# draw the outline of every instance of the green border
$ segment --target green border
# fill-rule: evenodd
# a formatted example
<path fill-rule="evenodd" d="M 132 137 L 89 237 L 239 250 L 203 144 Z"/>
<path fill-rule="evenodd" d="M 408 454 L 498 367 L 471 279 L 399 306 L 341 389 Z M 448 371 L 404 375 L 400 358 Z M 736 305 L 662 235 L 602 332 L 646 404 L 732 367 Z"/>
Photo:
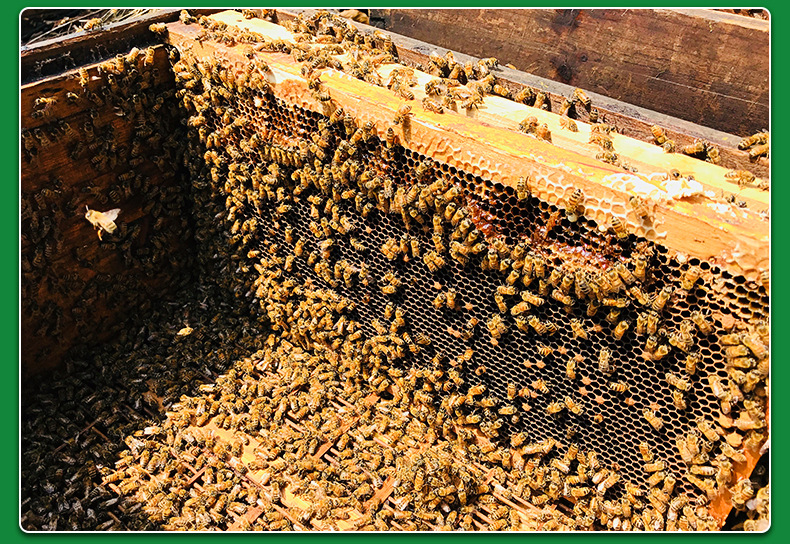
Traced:
<path fill-rule="evenodd" d="M 0 265 L 0 280 L 7 289 L 0 290 L 0 343 L 7 355 L 0 397 L 0 408 L 10 422 L 5 426 L 7 437 L 18 437 L 19 324 L 18 313 L 19 282 L 18 209 L 19 180 L 12 181 L 11 172 L 18 172 L 18 123 L 19 13 L 27 5 L 12 3 L 1 8 L 4 33 L 0 38 L 2 54 L 0 68 L 5 75 L 0 100 L 5 112 L 16 111 L 15 118 L 6 122 L 14 128 L 3 134 L 0 147 L 5 173 L 9 178 L 2 185 L 0 201 L 0 243 L 6 256 Z M 30 541 L 40 538 L 74 541 L 78 538 L 103 539 L 165 540 L 170 535 L 53 535 L 23 534 L 19 528 L 18 443 L 0 449 L 0 465 L 6 469 L 2 471 L 3 492 L 0 496 L 1 533 L 12 542 Z M 780 456 L 773 465 L 772 486 L 774 490 L 772 504 L 773 525 L 767 534 L 755 535 L 700 535 L 699 538 L 758 539 L 764 542 L 790 541 L 790 532 L 783 516 L 787 503 L 784 496 L 788 472 Z M 790 7 L 775 0 L 760 5 L 771 11 L 773 63 L 780 69 L 772 71 L 774 89 L 789 88 L 786 54 L 790 50 L 786 25 L 790 20 Z M 318 539 L 338 542 L 342 539 L 386 540 L 413 540 L 426 542 L 431 539 L 475 538 L 461 533 L 444 534 L 380 534 L 361 536 L 345 534 L 268 535 L 264 538 L 291 542 Z M 773 202 L 790 204 L 790 185 L 782 178 L 788 173 L 785 157 L 781 154 L 773 157 Z M 780 310 L 772 319 L 773 331 L 781 330 L 786 321 L 785 309 L 789 305 L 788 292 L 778 273 L 773 276 L 774 289 L 771 306 Z M 773 365 L 774 380 L 781 388 L 787 381 L 788 370 L 778 356 L 789 348 L 785 340 L 780 335 L 773 348 L 773 359 L 780 362 Z M 546 538 L 569 540 L 579 535 L 508 535 L 484 536 L 485 539 Z M 774 123 L 787 122 L 790 106 L 780 94 L 776 103 Z M 774 449 L 783 452 L 789 439 L 785 437 L 780 423 L 780 432 L 773 431 Z M 436 7 L 480 6 L 484 3 L 434 1 L 429 4 Z M 780 250 L 774 254 L 776 271 L 790 264 L 789 255 Z M 307 2 L 274 2 L 276 6 L 322 7 L 327 3 Z M 774 135 L 774 149 L 783 149 L 786 134 L 783 130 Z M 495 7 L 529 7 L 526 2 L 497 2 Z M 660 6 L 649 4 L 643 7 L 688 7 L 689 2 L 668 2 Z M 396 2 L 386 2 L 385 7 L 418 7 L 415 2 Z M 781 239 L 788 229 L 781 220 L 772 224 Z M 787 404 L 781 396 L 780 405 L 771 407 L 772 414 L 783 414 Z M 654 535 L 661 540 L 695 538 L 690 535 Z M 600 2 L 576 2 L 573 7 L 601 7 Z M 636 543 L 643 534 L 632 534 L 619 537 Z M 694 7 L 721 7 L 721 4 L 706 2 L 707 6 L 693 3 Z M 612 533 L 589 535 L 593 538 L 612 537 Z M 536 7 L 547 7 L 548 1 L 531 3 Z M 199 3 L 192 6 L 209 7 L 218 5 L 213 3 Z M 44 6 L 59 7 L 58 3 L 48 2 Z M 772 418 L 774 424 L 782 420 L 780 416 Z M 222 539 L 236 538 L 232 535 L 221 535 Z"/>

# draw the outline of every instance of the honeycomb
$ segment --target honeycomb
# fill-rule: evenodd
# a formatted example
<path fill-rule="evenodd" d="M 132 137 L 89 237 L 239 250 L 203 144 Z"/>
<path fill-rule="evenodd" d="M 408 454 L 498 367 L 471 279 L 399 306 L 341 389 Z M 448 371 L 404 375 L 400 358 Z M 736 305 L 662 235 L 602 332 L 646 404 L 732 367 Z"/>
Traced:
<path fill-rule="evenodd" d="M 651 473 L 646 471 L 639 447 L 644 441 L 677 480 L 677 492 L 696 498 L 702 495 L 698 477 L 690 477 L 676 442 L 706 423 L 718 425 L 721 399 L 711 392 L 711 375 L 733 385 L 745 372 L 727 372 L 732 353 L 763 358 L 762 346 L 753 351 L 731 345 L 733 322 L 755 324 L 768 315 L 768 293 L 709 263 L 670 254 L 665 248 L 630 234 L 622 239 L 586 218 L 571 222 L 570 214 L 531 197 L 519 198 L 513 189 L 470 174 L 371 135 L 350 145 L 357 126 L 282 102 L 264 90 L 248 88 L 220 105 L 235 114 L 231 125 L 210 109 L 200 109 L 209 133 L 222 136 L 211 145 L 216 153 L 231 149 L 225 160 L 212 159 L 219 175 L 214 190 L 233 195 L 236 208 L 228 223 L 250 221 L 269 226 L 248 232 L 236 254 L 266 252 L 285 264 L 283 272 L 298 281 L 333 290 L 353 302 L 363 334 L 375 340 L 396 331 L 404 337 L 409 353 L 388 353 L 389 362 L 401 368 L 455 369 L 463 379 L 446 390 L 469 395 L 469 389 L 482 384 L 500 412 L 463 405 L 459 419 L 480 416 L 483 433 L 506 444 L 515 433 L 526 432 L 535 441 L 551 439 L 598 452 L 605 465 L 617 468 L 623 480 L 647 488 Z M 269 199 L 236 200 L 248 181 L 271 160 L 276 151 L 282 155 L 266 182 Z M 762 408 L 767 363 L 751 370 L 744 406 L 755 416 Z M 538 328 L 516 319 L 512 311 L 524 293 L 544 300 L 521 315 L 537 320 Z M 746 442 L 759 448 L 765 437 L 762 415 L 747 433 Z M 392 305 L 404 313 L 403 324 L 388 331 L 381 321 Z M 278 326 L 286 327 L 269 301 L 257 294 L 253 298 Z M 576 279 L 598 284 L 596 312 Z M 432 250 L 445 262 L 432 271 L 426 260 Z M 529 260 L 541 263 L 542 273 L 523 274 Z M 643 413 L 651 409 L 662 428 L 655 430 Z M 241 175 L 225 174 L 226 165 L 240 166 Z M 501 331 L 490 332 L 486 325 L 499 318 Z M 568 361 L 576 362 L 575 379 L 568 378 Z M 220 68 L 214 86 L 231 77 Z M 600 361 L 603 352 L 611 353 L 608 369 Z M 640 261 L 646 266 L 639 279 L 633 276 Z M 686 359 L 695 356 L 694 370 L 688 372 Z M 484 246 L 473 248 L 470 231 Z M 648 335 L 643 323 L 657 319 Z M 546 413 L 556 402 L 561 405 L 555 415 Z M 606 276 L 616 288 L 601 286 Z M 418 332 L 427 345 L 415 344 Z M 454 292 L 456 300 L 450 305 L 447 295 Z M 322 142 L 309 152 L 311 140 Z M 757 338 L 751 328 L 743 337 Z M 508 389 L 523 393 L 515 399 Z M 545 393 L 534 387 L 541 380 Z M 618 482 L 611 493 L 623 490 Z"/>
<path fill-rule="evenodd" d="M 622 474 L 643 485 L 647 477 L 639 459 L 638 444 L 645 439 L 673 473 L 683 474 L 685 466 L 674 443 L 698 418 L 711 419 L 718 409 L 718 400 L 710 394 L 706 376 L 713 374 L 728 378 L 720 338 L 727 333 L 723 329 L 695 338 L 700 357 L 696 374 L 689 378 L 687 409 L 679 410 L 672 405 L 672 387 L 665 381 L 666 372 L 685 373 L 684 358 L 676 349 L 658 362 L 644 357 L 645 337 L 628 330 L 619 341 L 613 337 L 614 324 L 607 322 L 605 305 L 591 318 L 580 303 L 570 310 L 548 296 L 532 315 L 557 326 L 557 333 L 542 335 L 518 328 L 509 311 L 501 314 L 494 299 L 512 267 L 503 272 L 480 269 L 481 256 L 470 259 L 466 266 L 445 256 L 446 266 L 432 274 L 420 258 L 390 260 L 379 250 L 389 239 L 415 238 L 424 253 L 433 250 L 432 231 L 404 229 L 402 218 L 381 212 L 361 221 L 352 202 L 341 201 L 334 205 L 356 222 L 356 246 L 368 248 L 362 253 L 351 244 L 351 236 L 335 236 L 330 267 L 344 260 L 360 268 L 365 265 L 371 275 L 369 285 L 349 288 L 340 280 L 318 275 L 305 258 L 295 258 L 293 272 L 296 277 L 334 290 L 355 302 L 364 331 L 374 337 L 378 333 L 370 323 L 384 315 L 388 303 L 404 308 L 411 333 L 419 331 L 430 338 L 432 344 L 409 357 L 411 365 L 428 366 L 440 352 L 449 360 L 457 360 L 469 348 L 475 355 L 462 368 L 471 375 L 480 367 L 487 371 L 466 381 L 483 384 L 498 399 L 506 399 L 508 383 L 521 389 L 543 378 L 552 394 L 535 396 L 528 411 L 518 410 L 518 422 L 505 422 L 501 435 L 527 430 L 536 440 L 551 438 L 566 443 L 568 431 L 575 428 L 574 440 L 588 450 L 607 443 L 600 456 L 610 464 L 622 464 Z M 432 175 L 461 190 L 459 201 L 480 215 L 478 226 L 512 246 L 526 240 L 530 250 L 546 260 L 545 278 L 569 265 L 589 272 L 612 269 L 618 263 L 631 263 L 639 245 L 648 258 L 649 280 L 641 285 L 650 300 L 667 284 L 678 289 L 685 270 L 698 265 L 706 278 L 687 293 L 678 294 L 661 314 L 666 330 L 677 330 L 683 320 L 690 320 L 692 308 L 709 315 L 719 314 L 747 322 L 767 315 L 768 294 L 750 289 L 716 267 L 692 259 L 683 265 L 659 247 L 631 237 L 622 242 L 583 219 L 572 224 L 564 215 L 543 237 L 542 232 L 558 209 L 530 198 L 519 202 L 513 190 L 435 163 Z M 304 241 L 304 254 L 319 250 L 320 244 L 308 226 L 312 223 L 309 196 L 321 194 L 317 190 L 303 192 L 284 217 L 276 213 L 276 202 L 257 208 L 261 223 L 277 226 L 251 246 L 290 248 L 284 233 L 290 228 L 298 239 Z M 288 106 L 259 94 L 265 106 L 253 109 L 251 100 L 234 108 L 250 117 L 251 124 L 273 131 L 292 126 L 292 134 L 314 133 L 319 119 L 318 114 Z M 430 159 L 396 147 L 387 163 L 376 158 L 386 146 L 378 140 L 357 151 L 361 161 L 376 163 L 399 186 L 414 186 L 414 168 Z M 568 396 L 587 405 L 587 415 L 579 417 L 564 412 L 557 418 L 545 417 L 547 403 Z M 640 410 L 658 404 L 657 414 L 672 432 L 652 433 Z M 509 331 L 495 345 L 484 325 L 494 315 L 502 315 Z M 433 307 L 435 296 L 453 289 L 458 293 L 460 310 Z M 599 371 L 597 362 L 602 348 L 612 352 L 613 376 Z M 620 314 L 618 321 L 636 322 L 643 308 L 631 302 Z M 384 294 L 385 276 L 391 272 L 405 284 L 393 295 Z M 478 321 L 474 336 L 465 342 L 456 337 L 472 318 Z M 566 362 L 579 355 L 576 381 L 566 377 Z M 583 339 L 574 335 L 570 320 L 579 319 L 589 338 Z M 608 385 L 617 379 L 627 385 L 627 394 L 614 393 Z M 231 145 L 253 135 L 252 129 L 242 130 Z M 533 225 L 534 233 L 519 231 L 519 225 Z M 601 425 L 590 421 L 596 413 L 605 417 Z M 544 357 L 537 351 L 542 344 L 551 351 Z M 253 164 L 265 159 L 251 154 L 247 159 Z M 685 491 L 695 495 L 694 487 L 682 482 Z M 509 296 L 509 309 L 520 299 Z M 452 228 L 449 221 L 442 222 L 448 234 Z M 611 436 L 623 437 L 612 445 Z"/>
<path fill-rule="evenodd" d="M 746 461 L 743 451 L 759 451 L 767 439 L 768 343 L 768 291 L 705 261 L 683 257 L 637 235 L 609 230 L 570 206 L 558 208 L 527 193 L 421 155 L 358 124 L 352 114 L 322 113 L 284 102 L 262 81 L 213 57 L 184 52 L 173 68 L 188 131 L 186 158 L 194 216 L 197 262 L 204 280 L 235 302 L 246 331 L 260 331 L 247 356 L 201 392 L 182 388 L 168 394 L 185 393 L 163 424 L 142 432 L 147 440 L 127 439 L 131 455 L 150 477 L 145 487 L 119 468 L 120 493 L 141 500 L 163 488 L 160 472 L 172 487 L 216 484 L 194 459 L 207 457 L 234 482 L 245 482 L 238 513 L 197 520 L 185 491 L 178 508 L 151 514 L 165 528 L 283 529 L 306 524 L 317 512 L 283 514 L 280 479 L 254 487 L 239 463 L 250 446 L 217 447 L 223 429 L 245 430 L 252 442 L 281 445 L 294 463 L 326 442 L 329 459 L 344 459 L 339 437 L 307 425 L 312 413 L 326 426 L 333 412 L 349 411 L 368 424 L 375 420 L 365 394 L 375 394 L 382 414 L 400 407 L 411 416 L 406 435 L 416 437 L 387 464 L 394 499 L 382 505 L 376 491 L 384 482 L 348 480 L 354 491 L 350 504 L 369 512 L 354 528 L 396 528 L 398 504 L 419 523 L 403 528 L 462 528 L 467 499 L 481 504 L 488 529 L 520 528 L 519 522 L 488 502 L 484 471 L 517 489 L 498 493 L 566 513 L 540 528 L 613 529 L 712 529 L 716 523 L 706 510 L 727 489 L 741 510 L 754 493 L 748 479 L 735 481 L 733 469 Z M 361 465 L 385 454 L 355 431 L 353 454 Z M 185 445 L 173 436 L 175 430 L 208 425 L 214 434 L 194 431 Z M 162 459 L 175 452 L 195 473 L 174 469 Z M 200 404 L 229 403 L 214 416 L 200 418 Z M 478 467 L 467 471 L 443 462 L 451 453 Z M 240 519 L 262 502 L 272 508 L 250 522 Z M 427 492 L 416 476 L 423 466 L 434 467 Z M 465 499 L 458 492 L 467 480 L 476 482 Z M 324 371 L 329 377 L 325 388 L 314 380 Z M 318 481 L 333 480 L 322 464 Z M 318 473 L 316 466 L 299 466 L 300 473 Z M 294 388 L 289 402 L 283 394 L 288 383 Z M 420 437 L 434 445 L 419 450 Z M 216 39 L 223 31 L 206 24 Z"/>

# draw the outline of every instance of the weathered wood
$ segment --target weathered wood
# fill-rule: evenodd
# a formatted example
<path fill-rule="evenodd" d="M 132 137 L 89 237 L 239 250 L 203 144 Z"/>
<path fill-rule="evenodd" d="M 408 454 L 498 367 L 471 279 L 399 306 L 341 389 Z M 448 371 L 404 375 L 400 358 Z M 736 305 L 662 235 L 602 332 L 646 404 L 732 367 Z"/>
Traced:
<path fill-rule="evenodd" d="M 752 162 L 747 152 L 737 148 L 740 137 L 641 107 L 630 104 L 590 91 L 585 91 L 591 99 L 593 105 L 600 113 L 600 117 L 610 124 L 614 125 L 621 134 L 653 144 L 652 126 L 657 125 L 665 129 L 668 138 L 675 140 L 679 146 L 688 145 L 698 139 L 710 142 L 720 149 L 721 166 L 729 169 L 750 171 L 760 178 L 767 180 L 769 175 L 769 161 L 765 157 Z M 576 87 L 504 66 L 498 66 L 493 71 L 499 83 L 516 93 L 525 87 L 540 89 L 547 95 L 551 111 L 560 111 L 563 100 L 572 94 Z M 460 52 L 443 48 L 405 36 L 392 34 L 393 43 L 397 49 L 400 62 L 408 66 L 419 67 L 428 66 L 430 53 L 435 51 L 442 56 L 451 50 L 458 62 L 464 63 L 478 59 Z M 278 17 L 285 21 L 293 18 L 298 13 L 310 14 L 316 10 L 278 10 Z M 582 108 L 571 110 L 571 117 L 585 121 L 589 120 L 589 113 Z M 363 31 L 373 32 L 374 28 L 363 24 L 351 22 Z M 733 186 L 728 191 L 737 192 L 737 187 Z"/>
<path fill-rule="evenodd" d="M 96 31 L 82 31 L 21 47 L 21 82 L 28 83 L 44 77 L 53 76 L 86 64 L 99 62 L 119 54 L 125 54 L 133 47 L 144 47 L 160 42 L 148 28 L 152 23 L 167 22 L 178 20 L 180 9 L 157 10 L 148 14 L 121 22 L 107 25 Z M 190 12 L 195 15 L 215 13 L 217 9 L 201 9 Z"/>
<path fill-rule="evenodd" d="M 22 377 L 58 367 L 65 353 L 76 345 L 104 341 L 117 334 L 120 322 L 176 289 L 181 275 L 179 256 L 186 246 L 184 218 L 171 207 L 179 197 L 181 180 L 168 164 L 156 164 L 153 158 L 164 151 L 152 147 L 152 141 L 141 137 L 142 110 L 134 110 L 130 96 L 128 111 L 117 98 L 108 98 L 103 92 L 106 87 L 96 65 L 86 67 L 92 79 L 87 88 L 103 100 L 100 106 L 84 94 L 74 71 L 21 87 L 21 119 L 23 140 L 21 162 L 22 230 L 21 251 L 22 269 Z M 172 97 L 174 82 L 164 46 L 155 48 L 152 66 L 137 65 L 140 70 L 156 68 L 162 76 L 147 89 L 133 89 L 145 97 L 139 104 L 152 104 L 155 96 L 163 100 L 158 112 L 161 119 L 173 119 L 176 107 Z M 115 236 L 106 235 L 101 242 L 94 227 L 85 218 L 85 206 L 102 211 L 120 207 Z M 56 98 L 56 102 L 42 115 L 34 115 L 36 98 Z M 167 246 L 173 260 L 155 256 L 157 246 Z M 133 165 L 133 147 L 139 147 L 139 164 Z M 169 134 L 162 134 L 161 147 Z M 106 163 L 97 159 L 104 154 Z M 89 127 L 95 136 L 89 139 Z"/>
<path fill-rule="evenodd" d="M 726 179 L 727 171 L 723 168 L 678 153 L 667 154 L 658 146 L 615 134 L 613 138 L 616 144 L 615 149 L 619 157 L 647 175 L 664 174 L 673 167 L 686 175 L 702 181 L 706 189 L 722 194 L 738 191 L 738 199 L 756 210 L 767 210 L 769 195 L 762 190 L 751 187 L 740 188 L 731 180 Z M 601 150 L 595 145 L 589 144 L 591 125 L 579 122 L 580 131 L 576 134 L 560 128 L 560 116 L 495 96 L 487 96 L 480 108 L 464 112 L 469 117 L 477 118 L 490 125 L 516 130 L 519 122 L 531 114 L 542 123 L 546 122 L 552 133 L 552 142 L 560 147 L 580 153 L 594 159 Z M 726 141 L 730 146 L 735 137 L 679 120 L 675 121 L 687 124 L 694 137 L 707 136 L 714 141 Z M 425 97 L 424 86 L 433 77 L 421 72 L 416 72 L 418 85 L 411 89 L 418 101 Z M 225 12 L 214 16 L 227 24 L 251 27 L 242 21 L 239 15 L 232 12 Z M 401 43 L 401 40 L 414 41 L 396 36 L 392 40 L 401 53 L 414 55 L 412 47 L 420 45 L 415 43 Z M 508 79 L 506 83 L 518 91 L 522 86 L 513 82 L 519 78 L 530 75 L 510 69 L 512 79 Z M 385 79 L 398 65 L 391 64 L 379 66 L 378 73 Z M 566 87 L 564 95 L 556 95 L 558 101 L 554 110 L 559 109 L 559 101 L 572 93 L 572 88 L 552 82 L 555 87 L 560 86 Z M 288 38 L 277 25 L 267 24 L 265 30 L 270 33 L 277 30 L 277 37 Z M 465 55 L 457 54 L 456 59 L 462 63 L 473 60 Z M 684 136 L 678 141 L 691 143 L 691 136 Z M 644 125 L 644 129 L 652 140 L 650 125 Z M 291 13 L 280 13 L 280 18 L 293 17 Z M 742 157 L 748 155 L 742 151 L 737 151 Z M 313 10 L 304 10 L 308 16 Z M 348 61 L 343 55 L 337 58 Z M 628 106 L 618 103 L 617 107 Z M 366 25 L 355 24 L 361 28 Z M 654 114 L 665 118 L 663 114 Z"/>
<path fill-rule="evenodd" d="M 620 100 L 738 135 L 747 135 L 768 127 L 769 25 L 767 21 L 707 10 L 523 9 L 483 9 L 455 10 L 391 9 L 382 12 L 388 30 L 482 57 L 494 56 L 532 74 L 598 92 Z M 474 28 L 474 32 L 458 30 Z"/>
<path fill-rule="evenodd" d="M 702 196 L 656 203 L 651 221 L 645 223 L 628 207 L 629 191 L 611 186 L 611 181 L 628 175 L 621 169 L 517 132 L 483 123 L 476 119 L 452 113 L 437 114 L 424 110 L 416 100 L 412 106 L 413 117 L 406 132 L 400 127 L 395 131 L 405 147 L 466 172 L 515 187 L 519 177 L 530 174 L 532 195 L 562 207 L 575 187 L 582 189 L 585 195 L 586 216 L 603 225 L 608 225 L 614 215 L 625 218 L 631 230 L 683 254 L 718 263 L 724 268 L 754 280 L 768 262 L 768 224 L 751 210 L 734 210 L 713 198 Z M 373 121 L 381 138 L 404 100 L 387 89 L 370 85 L 333 70 L 323 70 L 321 79 L 334 104 L 353 114 L 360 123 Z M 274 95 L 288 102 L 324 114 L 332 111 L 313 97 L 301 72 L 301 64 L 294 61 L 291 56 L 279 53 L 261 53 L 259 57 L 266 61 L 273 70 Z M 246 62 L 240 48 L 195 40 L 199 31 L 197 27 L 173 23 L 169 25 L 171 42 L 178 47 L 191 47 L 192 54 L 200 56 L 216 53 L 227 59 L 229 65 Z M 244 20 L 238 13 L 226 12 L 211 17 L 265 34 L 271 23 Z"/>

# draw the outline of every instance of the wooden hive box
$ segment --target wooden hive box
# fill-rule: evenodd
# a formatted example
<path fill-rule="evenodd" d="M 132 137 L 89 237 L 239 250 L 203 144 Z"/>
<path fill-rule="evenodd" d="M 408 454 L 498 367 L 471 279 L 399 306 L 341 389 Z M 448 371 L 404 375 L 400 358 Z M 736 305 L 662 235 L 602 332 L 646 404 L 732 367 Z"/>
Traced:
<path fill-rule="evenodd" d="M 520 414 L 523 422 L 540 429 L 534 439 L 553 440 L 566 452 L 572 427 L 582 448 L 600 450 L 604 462 L 618 464 L 629 479 L 641 479 L 635 439 L 620 440 L 608 450 L 607 436 L 640 436 L 650 443 L 681 481 L 682 493 L 697 494 L 673 441 L 696 428 L 696 417 L 723 427 L 735 444 L 735 421 L 722 413 L 706 374 L 726 376 L 743 343 L 720 344 L 722 338 L 759 336 L 756 320 L 767 317 L 768 223 L 767 160 L 752 163 L 737 146 L 740 138 L 586 92 L 602 119 L 621 130 L 604 136 L 618 157 L 607 157 L 599 143 L 602 123 L 593 123 L 583 102 L 562 116 L 563 100 L 573 96 L 574 88 L 503 67 L 491 70 L 500 86 L 515 95 L 527 87 L 544 91 L 550 111 L 489 94 L 473 105 L 474 91 L 460 92 L 454 108 L 439 113 L 425 89 L 447 51 L 395 35 L 391 43 L 400 63 L 382 62 L 375 71 L 383 84 L 408 74 L 416 80 L 399 94 L 327 66 L 316 67 L 319 84 L 289 50 L 300 41 L 281 25 L 229 11 L 213 15 L 201 24 L 167 23 L 166 41 L 179 53 L 174 75 L 164 46 L 121 56 L 87 68 L 29 83 L 22 90 L 23 166 L 23 327 L 23 367 L 29 375 L 56 366 L 69 346 L 112 339 L 122 324 L 118 309 L 151 311 L 150 300 L 190 286 L 191 256 L 203 242 L 186 218 L 207 187 L 237 199 L 232 178 L 221 169 L 249 153 L 283 169 L 310 172 L 310 161 L 324 162 L 326 179 L 344 177 L 332 170 L 355 154 L 378 176 L 392 179 L 394 196 L 368 195 L 373 213 L 352 219 L 366 226 L 358 238 L 369 249 L 359 253 L 339 226 L 336 244 L 356 272 L 369 266 L 374 283 L 345 284 L 296 258 L 294 275 L 345 292 L 354 302 L 366 333 L 390 301 L 407 308 L 410 321 L 444 351 L 460 357 L 463 345 L 477 352 L 485 371 L 477 375 L 493 396 L 508 398 L 512 381 L 520 390 L 541 378 L 560 390 L 560 419 L 538 414 L 550 404 L 537 389 L 527 396 L 537 409 Z M 450 251 L 442 257 L 420 204 L 401 187 L 427 187 L 433 178 L 457 187 L 455 197 L 489 248 L 475 252 L 446 240 Z M 286 207 L 256 203 L 263 247 L 286 247 L 285 228 L 308 240 L 311 201 L 286 194 L 295 186 L 284 184 Z M 584 315 L 582 277 L 608 271 L 623 285 L 598 298 L 611 301 L 620 290 L 625 315 L 608 321 Z M 663 377 L 668 372 L 676 377 L 690 348 L 678 334 L 699 307 L 716 332 L 695 334 L 702 353 L 701 371 L 679 386 Z M 658 124 L 680 148 L 701 137 L 719 148 L 719 165 L 664 150 L 653 142 L 652 126 Z M 338 528 L 349 528 L 377 508 L 401 510 L 395 478 L 389 478 Z M 100 240 L 78 210 L 84 205 L 122 208 L 117 235 Z M 229 467 L 271 501 L 270 475 L 238 467 L 252 462 L 260 443 L 253 437 Z M 750 440 L 737 442 L 736 481 L 748 478 L 758 461 L 765 437 L 753 429 Z M 300 518 L 310 503 L 287 487 L 275 509 L 297 527 L 323 529 L 327 526 Z M 660 339 L 670 358 L 645 347 L 644 320 L 666 308 L 665 336 Z M 625 401 L 608 392 L 612 380 L 598 361 L 609 349 L 633 393 Z M 517 319 L 516 300 L 493 297 L 516 283 L 534 302 L 536 325 Z M 353 147 L 334 159 L 318 145 L 327 122 L 337 143 L 370 126 Z M 521 243 L 548 271 L 527 279 L 525 268 L 491 263 L 518 259 L 512 251 Z M 452 285 L 462 294 L 462 319 L 428 301 Z M 732 507 L 728 489 L 712 490 L 710 512 L 720 527 Z M 384 248 L 389 239 L 417 239 L 424 253 L 390 257 Z M 580 355 L 589 381 L 575 383 L 558 354 Z M 229 530 L 251 527 L 267 510 L 259 506 L 226 522 Z M 389 269 L 419 288 L 413 293 L 383 290 Z M 672 432 L 654 433 L 641 414 L 650 409 L 668 420 Z M 529 502 L 517 498 L 519 515 L 539 529 L 545 522 Z M 672 392 L 692 387 L 690 413 L 671 407 Z M 337 462 L 336 436 L 316 449 L 315 461 Z M 209 96 L 219 104 L 232 104 L 235 118 L 216 114 L 198 104 Z M 433 243 L 444 264 L 429 273 L 419 267 Z M 497 527 L 492 505 L 476 512 L 477 528 Z M 767 412 L 767 383 L 750 389 L 749 399 Z M 554 359 L 515 364 L 542 346 L 554 352 Z M 462 221 L 436 203 L 436 211 L 449 233 Z M 750 169 L 755 181 L 739 188 L 727 173 Z M 301 189 L 311 195 L 333 194 L 318 177 Z M 460 328 L 467 318 L 479 323 L 477 336 L 461 340 Z M 192 467 L 188 486 L 208 485 L 202 469 Z M 283 424 L 302 432 L 305 424 L 291 410 Z M 218 424 L 208 422 L 217 441 L 234 441 Z M 477 441 L 484 448 L 499 435 L 484 429 Z M 255 86 L 241 84 L 256 68 L 265 65 Z M 111 89 L 123 77 L 142 92 Z M 651 261 L 652 279 L 639 272 L 639 258 Z M 260 360 L 251 373 L 259 377 L 274 370 Z M 497 500 L 513 508 L 511 491 L 496 492 Z M 294 12 L 278 11 L 277 22 L 299 20 Z M 205 94 L 186 84 L 200 73 Z M 207 134 L 222 134 L 222 146 L 206 144 Z M 239 43 L 246 33 L 254 33 L 259 47 Z M 560 324 L 556 335 L 542 330 L 541 324 Z M 518 130 L 532 116 L 538 129 Z M 353 431 L 356 418 L 346 419 L 343 432 Z M 453 56 L 461 65 L 472 59 L 456 51 Z M 255 272 L 243 272 L 239 280 L 244 287 Z M 430 347 L 414 358 L 427 364 Z M 588 408 L 577 415 L 573 396 Z M 338 414 L 352 409 L 336 398 Z M 513 435 L 522 427 L 514 422 L 504 428 Z M 499 312 L 506 332 L 492 325 Z M 378 394 L 367 397 L 371 406 L 381 402 Z M 179 168 L 185 152 L 192 166 Z M 58 98 L 51 107 L 37 98 Z M 581 317 L 587 332 L 573 328 Z M 83 321 L 63 320 L 66 311 Z M 337 55 L 348 67 L 354 57 Z M 338 196 L 344 210 L 357 213 Z"/>

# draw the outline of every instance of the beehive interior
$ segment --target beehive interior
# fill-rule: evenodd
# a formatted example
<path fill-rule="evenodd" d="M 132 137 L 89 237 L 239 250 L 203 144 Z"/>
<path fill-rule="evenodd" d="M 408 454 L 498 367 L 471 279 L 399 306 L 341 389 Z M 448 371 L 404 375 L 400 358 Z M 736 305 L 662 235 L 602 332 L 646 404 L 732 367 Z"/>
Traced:
<path fill-rule="evenodd" d="M 173 54 L 176 90 L 164 96 L 185 122 L 184 147 L 169 159 L 185 163 L 178 201 L 157 213 L 172 218 L 191 213 L 179 226 L 194 236 L 195 281 L 170 303 L 147 312 L 141 329 L 126 326 L 116 346 L 77 349 L 69 355 L 68 374 L 31 390 L 23 409 L 23 527 L 34 529 L 286 529 L 291 528 L 482 529 L 716 529 L 722 521 L 709 512 L 749 481 L 728 472 L 754 458 L 766 440 L 768 292 L 709 263 L 672 254 L 664 247 L 631 234 L 625 237 L 578 214 L 414 152 L 330 108 L 317 112 L 282 101 L 263 80 L 212 57 Z M 156 221 L 156 209 L 100 242 L 99 253 L 114 251 L 141 225 Z M 147 238 L 143 262 L 160 273 L 159 262 L 182 266 L 163 243 Z M 118 70 L 98 74 L 112 104 L 112 83 L 133 68 L 129 62 Z M 646 445 L 660 466 L 650 467 L 639 448 Z M 144 201 L 157 202 L 146 184 L 138 194 Z M 650 409 L 662 424 L 658 431 L 643 414 Z M 697 450 L 684 460 L 678 442 Z M 156 117 L 141 115 L 139 127 L 151 126 Z M 40 213 L 47 208 L 31 196 L 31 208 Z M 686 360 L 695 353 L 699 358 L 690 374 Z M 134 67 L 145 74 L 143 58 Z"/>

